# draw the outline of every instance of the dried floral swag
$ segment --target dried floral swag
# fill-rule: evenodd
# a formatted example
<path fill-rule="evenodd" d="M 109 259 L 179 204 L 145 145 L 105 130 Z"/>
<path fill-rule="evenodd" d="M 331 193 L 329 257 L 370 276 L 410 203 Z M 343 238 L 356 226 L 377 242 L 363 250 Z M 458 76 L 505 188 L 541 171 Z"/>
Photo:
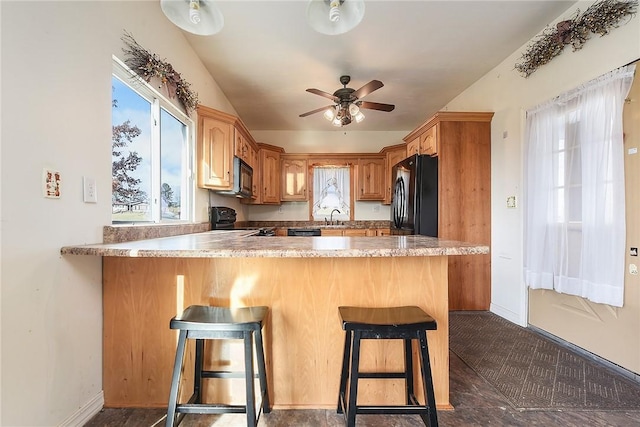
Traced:
<path fill-rule="evenodd" d="M 166 88 L 170 98 L 177 98 L 183 106 L 188 115 L 196 108 L 198 102 L 198 95 L 190 89 L 190 84 L 182 78 L 180 74 L 173 69 L 172 65 L 161 59 L 156 54 L 152 54 L 139 45 L 130 33 L 126 32 L 122 38 L 126 46 L 123 50 L 125 57 L 124 63 L 129 67 L 139 76 L 147 82 L 154 78 L 158 78 Z"/>
<path fill-rule="evenodd" d="M 572 19 L 560 22 L 554 27 L 548 27 L 528 47 L 515 67 L 525 78 L 529 76 L 541 66 L 549 62 L 561 53 L 566 45 L 571 45 L 573 51 L 580 50 L 592 34 L 606 35 L 614 28 L 618 27 L 621 20 L 625 17 L 632 18 L 636 13 L 638 5 L 638 0 L 603 0 L 592 5 L 582 14 L 577 9 L 576 14 Z"/>

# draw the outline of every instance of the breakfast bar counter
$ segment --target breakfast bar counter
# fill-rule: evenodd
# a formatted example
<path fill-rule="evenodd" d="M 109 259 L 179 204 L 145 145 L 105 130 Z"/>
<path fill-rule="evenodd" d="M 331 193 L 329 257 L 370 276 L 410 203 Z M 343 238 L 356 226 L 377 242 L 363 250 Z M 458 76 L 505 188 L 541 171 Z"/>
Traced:
<path fill-rule="evenodd" d="M 449 408 L 448 284 L 447 273 L 447 256 L 487 254 L 489 247 L 422 236 L 344 237 L 257 237 L 250 231 L 211 231 L 195 234 L 120 243 L 71 246 L 60 249 L 63 255 L 103 256 L 103 309 L 104 315 L 103 384 L 105 407 L 161 407 L 167 405 L 177 334 L 168 328 L 170 319 L 189 305 L 196 304 L 234 307 L 264 305 L 271 309 L 264 330 L 269 391 L 274 408 L 336 408 L 344 336 L 337 313 L 338 306 L 389 306 L 418 305 L 436 319 L 439 329 L 427 332 L 437 405 L 439 409 Z M 403 359 L 401 343 L 383 340 L 363 343 L 361 370 L 399 370 Z M 401 404 L 404 388 L 401 380 L 371 381 L 362 380 L 359 389 L 358 400 L 370 404 L 392 403 Z M 208 363 L 219 363 L 233 369 L 242 359 L 241 346 L 225 343 L 207 349 L 212 356 Z M 206 385 L 205 397 L 235 404 L 244 398 L 243 386 L 228 386 L 228 379 L 223 386 Z M 187 376 L 184 395 L 188 394 L 192 373 Z"/>

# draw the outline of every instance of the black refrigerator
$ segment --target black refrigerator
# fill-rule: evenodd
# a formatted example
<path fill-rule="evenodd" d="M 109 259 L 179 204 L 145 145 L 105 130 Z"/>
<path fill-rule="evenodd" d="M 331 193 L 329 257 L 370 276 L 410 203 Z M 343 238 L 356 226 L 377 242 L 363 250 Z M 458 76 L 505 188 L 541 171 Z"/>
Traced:
<path fill-rule="evenodd" d="M 393 166 L 392 173 L 391 230 L 391 234 L 401 235 L 416 234 L 437 237 L 438 233 L 438 158 L 424 155 L 413 155 Z"/>

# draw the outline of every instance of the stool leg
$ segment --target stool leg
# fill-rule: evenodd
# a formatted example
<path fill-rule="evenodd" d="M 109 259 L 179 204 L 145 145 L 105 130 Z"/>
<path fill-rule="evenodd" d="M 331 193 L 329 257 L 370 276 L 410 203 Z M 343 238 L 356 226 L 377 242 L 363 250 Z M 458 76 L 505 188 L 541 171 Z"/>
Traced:
<path fill-rule="evenodd" d="M 261 390 L 262 397 L 262 401 L 261 405 L 262 407 L 263 413 L 269 413 L 271 410 L 267 384 L 266 371 L 264 351 L 261 329 L 257 329 L 255 333 L 255 338 L 256 354 L 258 365 L 258 372 Z"/>
<path fill-rule="evenodd" d="M 345 340 L 343 353 L 343 357 L 340 380 L 338 400 L 337 407 L 337 413 L 343 413 L 343 407 L 346 403 L 346 388 L 349 369 L 350 353 L 352 337 L 352 332 L 348 330 L 345 333 Z M 344 409 L 346 410 L 346 406 Z"/>
<path fill-rule="evenodd" d="M 196 339 L 195 363 L 194 366 L 194 390 L 193 395 L 194 403 L 198 404 L 202 403 L 202 379 L 204 344 L 204 339 Z"/>
<path fill-rule="evenodd" d="M 421 366 L 423 383 L 423 387 L 426 403 L 429 409 L 429 427 L 438 427 L 437 413 L 431 369 L 426 335 L 426 331 L 423 330 L 418 332 L 420 344 Z"/>
<path fill-rule="evenodd" d="M 187 332 L 186 330 L 180 330 L 175 359 L 171 385 L 167 412 L 166 427 L 173 427 L 175 424 L 176 407 L 177 403 L 180 379 L 180 375 L 182 368 Z"/>
<path fill-rule="evenodd" d="M 245 368 L 245 379 L 246 401 L 246 405 L 247 427 L 257 427 L 255 400 L 254 374 L 253 363 L 253 335 L 252 331 L 246 331 L 243 333 L 244 337 L 244 346 Z"/>
<path fill-rule="evenodd" d="M 354 331 L 353 344 L 351 359 L 349 394 L 349 402 L 347 408 L 347 427 L 355 427 L 355 423 L 357 411 L 357 395 L 359 372 L 359 357 L 360 353 L 361 331 Z"/>
<path fill-rule="evenodd" d="M 411 339 L 403 339 L 404 345 L 405 367 L 405 378 L 406 400 L 406 404 L 409 405 L 413 404 L 412 400 L 412 396 L 416 393 L 414 392 L 413 371 L 413 355 L 412 350 Z"/>

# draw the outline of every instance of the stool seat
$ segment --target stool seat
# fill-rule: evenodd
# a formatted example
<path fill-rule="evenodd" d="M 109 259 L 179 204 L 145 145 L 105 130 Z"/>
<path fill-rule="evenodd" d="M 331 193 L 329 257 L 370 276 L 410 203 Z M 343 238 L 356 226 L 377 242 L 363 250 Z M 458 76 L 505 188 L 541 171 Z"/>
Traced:
<path fill-rule="evenodd" d="M 419 414 L 427 427 L 438 427 L 436 407 L 426 334 L 426 330 L 437 330 L 437 321 L 417 306 L 387 307 L 362 307 L 340 306 L 338 310 L 343 330 L 346 331 L 337 409 L 337 413 L 344 413 L 347 427 L 355 427 L 356 414 Z M 404 372 L 359 372 L 360 342 L 364 339 L 402 339 L 404 344 Z M 357 405 L 358 379 L 404 379 L 406 405 Z M 416 340 L 419 344 L 420 367 L 425 403 L 421 405 L 414 393 L 412 340 Z"/>
<path fill-rule="evenodd" d="M 342 323 L 343 330 L 354 330 L 358 329 L 363 330 L 401 330 L 405 329 L 412 330 L 420 329 L 427 330 L 433 330 L 437 329 L 437 324 L 434 319 L 417 306 L 371 308 L 342 306 L 338 308 Z"/>
<path fill-rule="evenodd" d="M 260 410 L 265 413 L 270 412 L 262 336 L 262 328 L 269 309 L 264 306 L 233 308 L 193 305 L 186 308 L 183 313 L 172 318 L 170 322 L 170 329 L 179 330 L 179 335 L 167 413 L 166 427 L 179 425 L 185 413 L 202 414 L 247 413 L 247 427 L 257 426 L 260 413 L 255 404 L 254 378 L 259 378 L 261 394 Z M 244 343 L 244 372 L 203 370 L 204 350 L 204 341 L 213 339 L 242 339 Z M 245 378 L 246 400 L 245 405 L 235 405 L 202 403 L 202 380 L 212 378 Z M 194 388 L 193 393 L 186 403 L 178 403 L 179 388 L 187 339 L 196 339 L 194 375 Z M 253 357 L 254 337 L 258 372 L 254 375 Z"/>
<path fill-rule="evenodd" d="M 186 308 L 181 315 L 178 315 L 171 319 L 170 324 L 170 329 L 184 329 L 192 331 L 198 330 L 215 331 L 233 331 L 256 330 L 261 329 L 262 324 L 268 312 L 268 307 L 263 306 L 232 308 L 209 306 L 192 305 Z"/>

